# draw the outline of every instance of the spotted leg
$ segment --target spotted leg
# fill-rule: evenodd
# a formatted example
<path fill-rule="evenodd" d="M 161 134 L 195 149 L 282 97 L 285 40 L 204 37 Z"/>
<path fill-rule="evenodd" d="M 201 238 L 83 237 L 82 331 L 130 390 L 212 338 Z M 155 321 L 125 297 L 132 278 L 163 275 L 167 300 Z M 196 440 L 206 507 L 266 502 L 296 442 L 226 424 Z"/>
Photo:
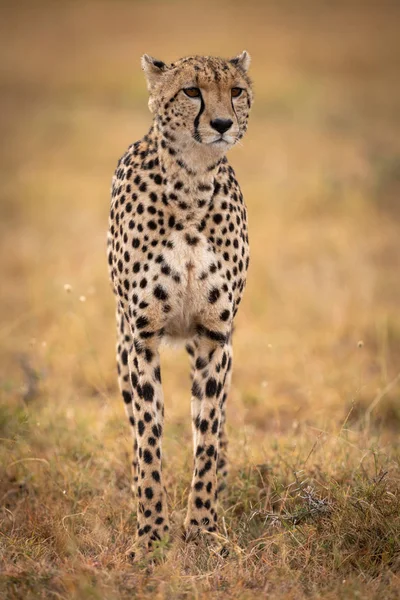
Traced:
<path fill-rule="evenodd" d="M 226 347 L 227 359 L 226 374 L 222 392 L 221 403 L 221 417 L 219 433 L 219 450 L 217 466 L 218 480 L 218 492 L 221 492 L 226 486 L 226 482 L 228 471 L 228 458 L 227 454 L 228 446 L 228 439 L 226 429 L 226 402 L 230 390 L 232 374 L 232 362 L 233 354 L 231 342 Z"/>
<path fill-rule="evenodd" d="M 216 510 L 217 500 L 217 468 L 220 428 L 222 418 L 221 409 L 222 393 L 226 377 L 228 362 L 228 349 L 226 344 L 222 344 L 211 340 L 206 337 L 201 337 L 198 344 L 192 388 L 192 393 L 195 416 L 195 427 L 194 470 L 185 526 L 188 535 L 204 530 L 211 532 L 216 531 L 217 514 Z"/>
<path fill-rule="evenodd" d="M 217 467 L 218 483 L 218 492 L 222 491 L 226 486 L 226 480 L 228 472 L 228 459 L 227 455 L 228 443 L 228 439 L 226 429 L 226 402 L 230 388 L 232 373 L 232 360 L 233 354 L 231 342 L 229 342 L 226 347 L 228 358 L 226 374 L 221 401 L 221 418 L 219 430 L 219 447 Z M 191 400 L 193 442 L 194 448 L 197 448 L 197 435 L 198 429 L 197 425 L 201 408 L 201 400 L 193 394 Z M 195 339 L 186 345 L 186 349 L 190 357 L 191 367 L 191 376 L 192 382 L 196 371 L 196 363 L 201 365 L 201 361 L 197 363 L 198 356 L 198 340 Z"/>
<path fill-rule="evenodd" d="M 197 432 L 198 430 L 197 425 L 199 417 L 201 405 L 201 400 L 196 396 L 192 394 L 191 397 L 191 406 L 192 426 L 193 448 L 195 449 L 197 446 Z M 193 385 L 193 379 L 195 375 L 196 371 L 196 363 L 198 356 L 198 340 L 195 338 L 185 346 L 190 358 L 191 368 L 191 379 Z"/>
<path fill-rule="evenodd" d="M 137 541 L 142 549 L 151 550 L 155 541 L 165 538 L 168 534 L 169 526 L 166 495 L 162 484 L 162 448 L 161 441 L 163 429 L 163 393 L 161 384 L 160 361 L 158 349 L 159 342 L 157 338 L 143 340 L 135 339 L 130 349 L 128 360 L 132 386 L 135 392 L 135 399 L 133 405 L 137 447 L 138 477 L 137 492 L 138 504 Z"/>
<path fill-rule="evenodd" d="M 118 380 L 120 391 L 124 400 L 125 410 L 131 426 L 133 441 L 133 450 L 132 473 L 133 480 L 132 489 L 134 493 L 138 479 L 137 474 L 137 446 L 135 428 L 132 388 L 129 375 L 128 356 L 130 347 L 132 344 L 132 339 L 128 325 L 119 304 L 117 307 L 117 360 Z"/>

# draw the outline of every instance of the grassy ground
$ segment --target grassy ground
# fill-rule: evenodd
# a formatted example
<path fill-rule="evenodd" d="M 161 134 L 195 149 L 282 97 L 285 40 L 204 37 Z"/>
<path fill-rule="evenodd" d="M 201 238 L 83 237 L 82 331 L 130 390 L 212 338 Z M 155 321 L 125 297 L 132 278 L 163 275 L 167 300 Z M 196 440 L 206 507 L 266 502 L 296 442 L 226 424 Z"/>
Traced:
<path fill-rule="evenodd" d="M 5 598 L 99 598 L 219 598 L 400 598 L 400 312 L 400 152 L 399 5 L 393 2 L 231 3 L 136 2 L 112 1 L 2 3 L 0 20 L 1 60 L 0 152 L 1 378 L 0 429 L 0 597 Z M 191 449 L 188 364 L 182 351 L 164 351 L 163 374 L 166 393 L 165 472 L 176 537 L 166 558 L 153 568 L 129 564 L 125 557 L 136 526 L 129 484 L 130 437 L 116 383 L 114 363 L 114 303 L 107 280 L 105 250 L 110 180 L 117 158 L 129 143 L 144 134 L 150 122 L 139 56 L 146 51 L 166 61 L 190 53 L 233 55 L 245 48 L 252 54 L 256 101 L 247 139 L 230 154 L 249 207 L 252 259 L 248 286 L 237 322 L 234 381 L 228 409 L 231 467 L 229 489 L 222 503 L 222 536 L 230 552 L 225 560 L 204 548 L 182 544 L 178 535 L 190 483 Z"/>

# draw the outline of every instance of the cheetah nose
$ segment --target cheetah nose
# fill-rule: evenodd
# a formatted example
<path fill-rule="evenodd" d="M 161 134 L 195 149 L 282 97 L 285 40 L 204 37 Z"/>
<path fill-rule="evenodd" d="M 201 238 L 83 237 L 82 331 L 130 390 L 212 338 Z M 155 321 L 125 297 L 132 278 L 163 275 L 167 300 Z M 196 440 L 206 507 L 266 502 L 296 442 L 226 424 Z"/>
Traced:
<path fill-rule="evenodd" d="M 210 124 L 213 129 L 214 129 L 221 134 L 225 133 L 232 126 L 233 122 L 231 119 L 224 119 L 216 118 L 218 119 L 211 120 Z"/>

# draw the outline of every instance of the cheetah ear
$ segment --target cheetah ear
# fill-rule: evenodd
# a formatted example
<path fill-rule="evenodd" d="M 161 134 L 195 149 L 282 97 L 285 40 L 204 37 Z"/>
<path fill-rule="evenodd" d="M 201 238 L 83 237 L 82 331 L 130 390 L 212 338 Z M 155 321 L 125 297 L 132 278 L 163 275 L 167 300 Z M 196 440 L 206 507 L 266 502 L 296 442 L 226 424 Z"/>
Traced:
<path fill-rule="evenodd" d="M 141 65 L 146 77 L 149 87 L 151 87 L 163 73 L 167 70 L 167 65 L 162 61 L 156 59 L 146 54 L 141 57 Z"/>
<path fill-rule="evenodd" d="M 250 66 L 251 58 L 248 52 L 244 50 L 242 53 L 235 57 L 231 59 L 230 60 L 229 62 L 235 66 L 241 69 L 242 71 L 247 72 Z"/>

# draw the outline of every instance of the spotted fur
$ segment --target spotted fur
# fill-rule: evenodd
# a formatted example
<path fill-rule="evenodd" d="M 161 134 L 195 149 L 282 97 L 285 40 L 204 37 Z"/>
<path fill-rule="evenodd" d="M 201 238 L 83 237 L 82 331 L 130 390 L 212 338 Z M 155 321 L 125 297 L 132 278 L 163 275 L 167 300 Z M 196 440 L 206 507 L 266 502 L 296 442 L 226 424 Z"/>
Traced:
<path fill-rule="evenodd" d="M 131 145 L 119 161 L 113 178 L 108 240 L 108 259 L 110 275 L 117 302 L 118 345 L 117 354 L 119 384 L 131 426 L 134 440 L 133 476 L 138 504 L 137 537 L 140 546 L 151 549 L 154 542 L 168 535 L 169 526 L 166 495 L 162 480 L 162 442 L 164 409 L 159 352 L 161 342 L 171 339 L 184 341 L 192 362 L 192 422 L 194 446 L 194 469 L 185 527 L 188 535 L 204 530 L 214 532 L 217 527 L 217 496 L 226 472 L 225 404 L 232 372 L 232 326 L 244 290 L 249 259 L 246 207 L 234 172 L 224 155 L 245 133 L 252 100 L 251 82 L 247 74 L 249 55 L 245 52 L 232 60 L 210 57 L 187 57 L 169 65 L 145 55 L 142 60 L 149 91 L 149 107 L 154 116 L 152 127 L 143 139 Z"/>

